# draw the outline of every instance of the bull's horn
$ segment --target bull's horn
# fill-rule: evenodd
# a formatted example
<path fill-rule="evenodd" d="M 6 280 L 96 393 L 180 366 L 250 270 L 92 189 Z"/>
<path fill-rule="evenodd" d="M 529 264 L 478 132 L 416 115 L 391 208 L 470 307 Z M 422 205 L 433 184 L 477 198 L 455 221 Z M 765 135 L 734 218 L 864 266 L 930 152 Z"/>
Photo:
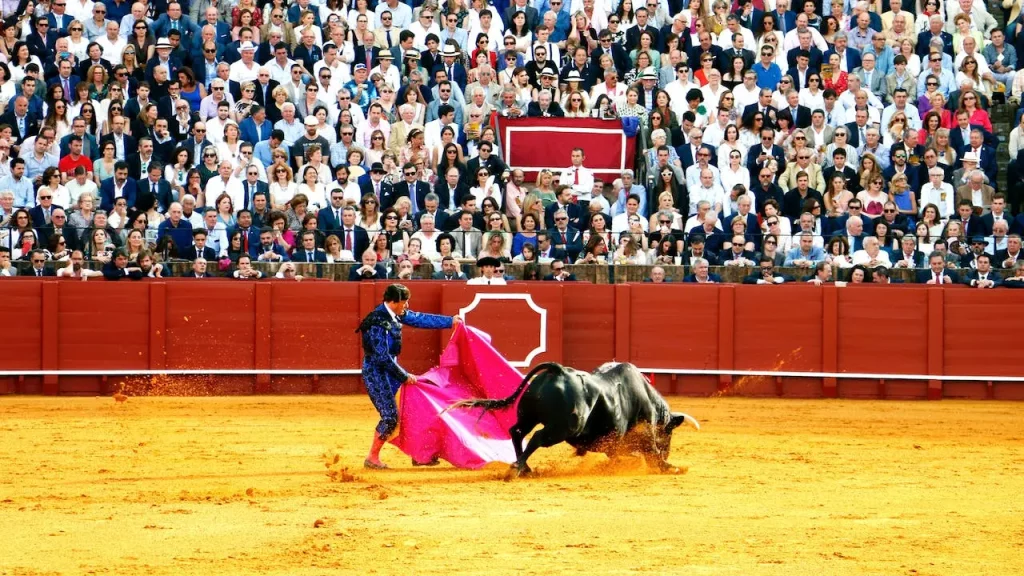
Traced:
<path fill-rule="evenodd" d="M 692 426 L 699 431 L 701 427 L 699 421 L 689 415 L 684 413 L 683 415 L 684 419 L 684 423 L 688 424 Z"/>

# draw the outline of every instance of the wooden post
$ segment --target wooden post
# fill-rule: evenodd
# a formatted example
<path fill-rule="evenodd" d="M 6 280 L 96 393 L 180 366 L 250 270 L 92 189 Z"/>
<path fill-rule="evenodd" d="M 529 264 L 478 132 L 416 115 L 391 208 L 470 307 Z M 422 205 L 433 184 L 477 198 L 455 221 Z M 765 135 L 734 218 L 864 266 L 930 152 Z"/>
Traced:
<path fill-rule="evenodd" d="M 255 319 L 254 370 L 271 370 L 271 307 L 272 283 L 259 283 L 254 285 L 255 291 Z M 255 376 L 254 394 L 267 394 L 271 393 L 270 380 L 270 374 L 262 373 Z"/>
<path fill-rule="evenodd" d="M 41 370 L 60 370 L 58 355 L 59 341 L 59 284 L 55 281 L 43 281 L 41 285 L 42 295 L 41 299 L 42 313 L 41 317 L 42 323 L 42 348 L 41 353 L 42 363 Z M 42 389 L 44 395 L 55 396 L 59 393 L 58 375 L 47 375 L 42 377 Z"/>
<path fill-rule="evenodd" d="M 735 335 L 735 290 L 733 286 L 720 285 L 719 292 L 719 300 L 718 321 L 719 325 L 718 338 L 718 370 L 735 370 L 734 359 Z M 718 392 L 723 393 L 729 390 L 734 380 L 731 374 L 721 374 L 718 379 Z"/>
<path fill-rule="evenodd" d="M 822 371 L 828 373 L 838 373 L 838 292 L 834 285 L 827 285 L 822 288 L 823 306 L 822 347 Z M 837 377 L 824 377 L 823 382 L 823 396 L 827 398 L 838 398 L 838 393 Z"/>
<path fill-rule="evenodd" d="M 631 362 L 631 287 L 626 284 L 616 284 L 614 294 L 615 317 L 614 326 L 614 360 L 618 362 Z"/>
<path fill-rule="evenodd" d="M 944 374 L 944 288 L 934 287 L 927 289 L 927 306 L 928 330 L 927 334 L 928 374 L 940 376 Z M 928 381 L 928 400 L 940 400 L 943 395 L 942 380 L 936 378 Z"/>

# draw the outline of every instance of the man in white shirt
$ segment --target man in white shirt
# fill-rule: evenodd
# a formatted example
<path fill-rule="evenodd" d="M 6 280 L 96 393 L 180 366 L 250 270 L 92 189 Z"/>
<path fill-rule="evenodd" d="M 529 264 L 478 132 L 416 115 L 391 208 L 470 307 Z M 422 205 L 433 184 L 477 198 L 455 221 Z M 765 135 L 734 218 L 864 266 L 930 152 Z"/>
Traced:
<path fill-rule="evenodd" d="M 687 168 L 685 174 L 686 182 L 688 189 L 694 189 L 700 187 L 703 170 L 709 170 L 712 175 L 712 183 L 719 186 L 721 182 L 721 176 L 718 168 L 710 163 L 711 150 L 702 146 L 702 135 L 699 129 L 695 128 L 690 133 L 691 146 L 695 151 L 694 164 Z"/>
<path fill-rule="evenodd" d="M 292 80 L 290 76 L 292 66 L 295 62 L 288 57 L 288 50 L 287 45 L 279 44 L 274 49 L 274 58 L 265 64 L 266 68 L 270 71 L 271 78 L 283 86 Z"/>
<path fill-rule="evenodd" d="M 703 142 L 708 145 L 716 147 L 719 146 L 724 137 L 724 131 L 730 122 L 729 110 L 719 109 L 717 116 L 717 122 L 710 124 L 705 130 L 703 136 Z"/>
<path fill-rule="evenodd" d="M 421 51 L 426 50 L 426 38 L 428 34 L 432 34 L 440 36 L 440 29 L 438 25 L 434 10 L 429 7 L 423 7 L 416 22 L 411 23 L 407 29 L 415 34 L 414 41 L 414 47 Z"/>
<path fill-rule="evenodd" d="M 689 90 L 695 88 L 700 88 L 700 85 L 690 82 L 689 77 L 689 66 L 684 62 L 680 62 L 675 65 L 676 76 L 675 80 L 666 85 L 664 89 L 670 97 L 672 111 L 678 116 L 682 116 L 687 107 L 686 96 Z M 738 99 L 735 104 L 739 104 Z M 754 75 L 751 71 L 750 75 Z M 756 75 L 754 79 L 756 82 Z"/>
<path fill-rule="evenodd" d="M 932 204 L 938 207 L 939 215 L 943 219 L 947 218 L 954 213 L 955 196 L 953 187 L 950 184 L 943 181 L 944 175 L 944 170 L 937 166 L 928 170 L 929 182 L 923 185 L 921 189 L 920 211 L 923 216 L 925 206 Z"/>
<path fill-rule="evenodd" d="M 481 276 L 467 280 L 467 285 L 507 285 L 504 277 L 495 271 L 501 266 L 501 262 L 496 258 L 487 256 L 478 260 L 477 267 L 481 274 Z"/>
<path fill-rule="evenodd" d="M 122 53 L 127 44 L 125 39 L 120 34 L 120 28 L 118 22 L 108 21 L 106 25 L 106 35 L 96 38 L 95 41 L 101 47 L 103 54 L 103 59 L 107 60 L 111 65 L 118 65 L 122 63 Z"/>
<path fill-rule="evenodd" d="M 707 201 L 713 208 L 713 213 L 716 214 L 722 209 L 725 194 L 722 188 L 717 182 L 710 167 L 701 169 L 698 173 L 699 177 L 699 184 L 690 189 L 689 200 L 690 204 L 689 209 L 691 214 L 697 212 L 697 203 L 701 201 Z M 696 165 L 690 168 L 695 169 Z"/>
<path fill-rule="evenodd" d="M 328 93 L 332 95 L 336 94 L 339 89 L 351 80 L 351 66 L 344 62 L 339 52 L 339 48 L 332 42 L 328 42 L 323 45 L 322 51 L 324 55 L 323 59 L 314 64 L 313 75 L 320 79 L 320 71 L 326 68 L 331 71 L 331 76 Z"/>
<path fill-rule="evenodd" d="M 206 193 L 208 197 L 214 200 L 223 193 L 227 193 L 231 198 L 233 207 L 236 211 L 242 209 L 244 202 L 244 191 L 241 180 L 237 178 L 233 175 L 233 168 L 230 160 L 222 160 L 219 166 L 217 178 L 212 178 L 207 182 Z"/>
<path fill-rule="evenodd" d="M 241 42 L 239 49 L 242 59 L 230 65 L 229 80 L 240 83 L 251 82 L 257 82 L 259 66 L 254 60 L 256 48 L 252 42 Z"/>
<path fill-rule="evenodd" d="M 645 234 L 648 230 L 649 224 L 648 219 L 639 215 L 640 201 L 641 197 L 637 194 L 630 193 L 625 202 L 625 211 L 613 217 L 612 222 L 612 233 L 617 235 L 621 233 L 630 231 L 630 221 L 635 219 L 638 215 L 640 224 Z"/>
<path fill-rule="evenodd" d="M 591 192 L 593 188 L 594 178 L 593 172 L 582 165 L 585 159 L 584 151 L 581 147 L 577 147 L 572 150 L 571 157 L 572 165 L 562 172 L 559 180 L 559 184 L 570 186 L 579 201 L 589 202 L 591 198 Z"/>

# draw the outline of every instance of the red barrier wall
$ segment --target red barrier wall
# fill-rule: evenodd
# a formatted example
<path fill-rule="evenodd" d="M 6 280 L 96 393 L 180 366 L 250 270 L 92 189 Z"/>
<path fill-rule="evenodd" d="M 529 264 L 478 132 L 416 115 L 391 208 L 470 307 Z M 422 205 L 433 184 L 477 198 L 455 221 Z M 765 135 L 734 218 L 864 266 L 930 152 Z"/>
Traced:
<path fill-rule="evenodd" d="M 468 323 L 489 333 L 498 349 L 523 368 L 550 360 L 589 370 L 607 361 L 630 361 L 645 369 L 780 370 L 787 371 L 950 375 L 1017 376 L 1024 373 L 1015 340 L 1005 336 L 1009 328 L 1024 322 L 1021 293 L 1007 290 L 981 291 L 958 287 L 836 287 L 790 286 L 517 283 L 506 287 L 475 287 L 452 283 L 411 282 L 414 310 L 452 315 L 463 312 Z M 386 283 L 189 281 L 172 280 L 125 283 L 42 281 L 26 278 L 0 283 L 0 313 L 8 328 L 0 332 L 4 370 L 94 370 L 233 369 L 276 370 L 359 369 L 360 341 L 354 330 L 360 318 L 380 302 Z M 660 391 L 676 394 L 737 394 L 750 396 L 928 398 L 955 397 L 1021 399 L 1024 386 L 1009 383 L 786 377 L 677 376 L 659 373 L 654 380 Z M 124 384 L 133 392 L 178 394 L 349 393 L 361 391 L 359 376 L 259 376 L 217 377 L 0 377 L 0 393 L 95 395 L 109 393 Z M 406 330 L 403 365 L 417 373 L 435 364 L 448 331 Z"/>

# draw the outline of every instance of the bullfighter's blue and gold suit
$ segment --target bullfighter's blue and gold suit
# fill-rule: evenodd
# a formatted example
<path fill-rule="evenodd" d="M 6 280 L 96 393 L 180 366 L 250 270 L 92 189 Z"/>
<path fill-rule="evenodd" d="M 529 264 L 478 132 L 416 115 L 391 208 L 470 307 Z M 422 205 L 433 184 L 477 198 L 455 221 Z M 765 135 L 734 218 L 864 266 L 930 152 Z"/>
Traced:
<path fill-rule="evenodd" d="M 381 304 L 363 319 L 357 331 L 362 333 L 364 356 L 362 367 L 362 376 L 370 398 L 382 418 L 375 429 L 381 439 L 387 440 L 398 426 L 398 413 L 394 396 L 408 377 L 408 373 L 396 362 L 402 347 L 402 325 L 428 329 L 452 328 L 452 317 L 408 311 L 401 316 L 397 316 L 397 322 L 385 305 Z"/>

